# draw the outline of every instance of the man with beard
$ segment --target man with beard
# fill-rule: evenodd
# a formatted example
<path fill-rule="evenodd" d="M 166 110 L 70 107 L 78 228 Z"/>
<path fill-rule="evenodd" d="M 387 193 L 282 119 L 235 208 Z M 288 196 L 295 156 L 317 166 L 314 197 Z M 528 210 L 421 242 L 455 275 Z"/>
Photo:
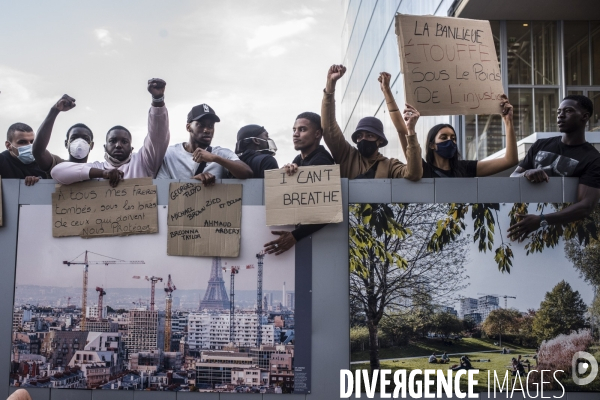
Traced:
<path fill-rule="evenodd" d="M 148 116 L 148 133 L 139 152 L 133 153 L 131 133 L 124 127 L 117 125 L 107 131 L 105 149 L 105 162 L 83 163 L 63 162 L 54 167 L 51 172 L 52 177 L 61 184 L 69 184 L 96 178 L 101 178 L 109 180 L 111 186 L 115 187 L 121 179 L 126 179 L 148 177 L 154 177 L 160 167 L 169 143 L 170 138 L 168 114 L 164 101 L 165 81 L 161 79 L 150 79 L 148 83 L 148 90 L 152 96 L 152 101 Z"/>
<path fill-rule="evenodd" d="M 421 149 L 414 133 L 407 135 L 408 146 L 406 151 L 407 165 L 394 158 L 388 158 L 379 153 L 379 148 L 384 147 L 388 142 L 383 131 L 383 123 L 375 117 L 365 117 L 360 120 L 352 137 L 353 142 L 357 144 L 357 149 L 347 142 L 335 118 L 335 103 L 334 94 L 336 83 L 346 72 L 346 68 L 342 65 L 332 65 L 329 69 L 327 76 L 327 81 L 322 103 L 322 113 L 323 137 L 332 154 L 334 159 L 340 166 L 341 177 L 352 179 L 370 179 L 405 178 L 414 181 L 420 180 L 422 173 Z"/>
<path fill-rule="evenodd" d="M 272 156 L 276 154 L 277 148 L 273 140 L 269 138 L 269 135 L 263 126 L 253 124 L 242 127 L 237 133 L 236 155 L 253 170 L 253 178 L 264 179 L 264 170 L 279 169 L 276 159 Z M 230 172 L 228 178 L 234 177 Z"/>
<path fill-rule="evenodd" d="M 226 178 L 228 170 L 234 178 L 243 179 L 252 178 L 252 169 L 239 159 L 236 154 L 229 149 L 211 145 L 215 130 L 215 123 L 220 121 L 214 110 L 206 104 L 194 106 L 188 114 L 186 128 L 189 134 L 189 141 L 169 146 L 160 169 L 156 177 L 158 179 L 198 179 L 205 185 L 213 185 L 216 179 Z"/>
<path fill-rule="evenodd" d="M 5 145 L 7 150 L 0 154 L 0 177 L 6 179 L 24 179 L 27 186 L 33 185 L 41 179 L 49 178 L 46 171 L 40 167 L 33 156 L 32 149 L 35 137 L 33 130 L 29 125 L 22 123 L 15 123 L 10 126 L 8 130 Z"/>
<path fill-rule="evenodd" d="M 550 177 L 579 177 L 579 183 L 577 193 L 577 202 L 555 213 L 535 215 L 531 214 L 516 214 L 520 221 L 508 228 L 508 237 L 514 240 L 523 240 L 532 232 L 540 228 L 544 228 L 550 225 L 561 225 L 582 219 L 590 214 L 600 199 L 600 153 L 593 145 L 586 141 L 585 130 L 590 119 L 593 114 L 593 102 L 588 98 L 581 95 L 569 95 L 562 100 L 557 111 L 557 124 L 562 135 L 536 141 L 529 150 L 526 156 L 510 177 L 524 177 L 532 183 L 548 182 Z"/>

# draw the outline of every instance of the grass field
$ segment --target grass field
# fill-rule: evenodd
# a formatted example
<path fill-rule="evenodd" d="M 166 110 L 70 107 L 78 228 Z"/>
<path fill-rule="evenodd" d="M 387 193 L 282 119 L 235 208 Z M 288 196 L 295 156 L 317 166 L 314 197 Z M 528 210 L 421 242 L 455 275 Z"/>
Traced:
<path fill-rule="evenodd" d="M 460 363 L 460 356 L 467 353 L 474 368 L 480 370 L 476 378 L 478 382 L 475 388 L 474 392 L 488 392 L 488 370 L 490 374 L 492 391 L 495 370 L 501 385 L 507 370 L 510 370 L 511 358 L 521 355 L 523 361 L 529 360 L 531 364 L 531 369 L 535 369 L 535 361 L 532 357 L 535 353 L 535 349 L 522 348 L 508 343 L 504 346 L 512 350 L 510 354 L 500 354 L 499 346 L 494 346 L 493 341 L 482 339 L 465 339 L 452 346 L 444 346 L 438 341 L 423 341 L 401 347 L 384 349 L 380 350 L 381 369 L 388 369 L 393 371 L 401 369 L 407 370 L 407 377 L 411 370 L 437 369 L 446 372 L 451 366 Z M 585 387 L 580 387 L 573 384 L 571 376 L 557 375 L 568 391 L 600 391 L 600 375 L 589 385 Z M 460 353 L 456 355 L 450 355 L 450 364 L 428 364 L 428 357 L 434 350 L 439 357 L 445 350 L 448 354 Z M 368 360 L 368 356 L 368 352 L 357 352 L 352 354 L 352 360 Z M 351 364 L 351 370 L 364 369 L 370 370 L 368 361 L 364 363 Z M 461 378 L 461 390 L 467 391 L 467 376 Z M 554 380 L 550 374 L 545 380 Z M 509 378 L 511 389 L 514 382 Z M 530 394 L 535 397 L 535 389 Z M 518 381 L 515 388 L 520 389 Z M 398 359 L 385 361 L 386 358 Z M 520 391 L 515 391 L 515 395 L 519 395 Z M 494 349 L 496 352 L 486 352 Z M 526 385 L 525 378 L 522 385 Z M 599 354 L 595 354 L 597 359 Z M 423 380 L 421 375 L 419 380 Z"/>
<path fill-rule="evenodd" d="M 453 346 L 443 345 L 441 341 L 433 339 L 427 339 L 404 346 L 380 349 L 379 354 L 379 359 L 402 358 L 409 357 L 430 356 L 434 351 L 439 355 L 445 352 L 450 353 L 464 353 L 488 351 L 500 351 L 499 347 L 493 344 L 495 340 L 486 339 L 465 338 L 454 342 Z M 351 361 L 362 361 L 369 360 L 369 351 L 351 352 Z M 527 349 L 511 344 L 507 344 L 506 347 L 518 352 L 517 354 L 533 353 L 535 349 Z"/>

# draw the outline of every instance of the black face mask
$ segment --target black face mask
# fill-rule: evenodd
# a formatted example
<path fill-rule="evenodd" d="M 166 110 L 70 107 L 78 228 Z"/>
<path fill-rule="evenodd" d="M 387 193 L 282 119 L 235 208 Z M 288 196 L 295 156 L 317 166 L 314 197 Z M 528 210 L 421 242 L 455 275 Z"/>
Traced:
<path fill-rule="evenodd" d="M 376 141 L 362 140 L 361 141 L 357 143 L 357 147 L 360 154 L 364 157 L 368 158 L 372 156 L 378 149 L 378 145 Z"/>

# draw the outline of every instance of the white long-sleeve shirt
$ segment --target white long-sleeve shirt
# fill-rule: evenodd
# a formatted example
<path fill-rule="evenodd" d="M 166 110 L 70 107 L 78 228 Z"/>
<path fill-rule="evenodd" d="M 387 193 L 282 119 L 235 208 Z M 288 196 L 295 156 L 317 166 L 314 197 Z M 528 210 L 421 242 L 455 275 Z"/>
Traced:
<path fill-rule="evenodd" d="M 130 162 L 117 168 L 124 173 L 124 179 L 151 177 L 153 178 L 161 167 L 170 139 L 168 113 L 166 107 L 156 107 L 152 106 L 149 111 L 148 116 L 148 133 L 140 150 L 132 155 Z M 106 161 L 103 162 L 98 161 L 91 163 L 80 163 L 64 162 L 57 165 L 51 170 L 51 177 L 61 184 L 69 184 L 89 180 L 89 173 L 92 168 L 107 170 L 115 169 L 114 167 Z"/>

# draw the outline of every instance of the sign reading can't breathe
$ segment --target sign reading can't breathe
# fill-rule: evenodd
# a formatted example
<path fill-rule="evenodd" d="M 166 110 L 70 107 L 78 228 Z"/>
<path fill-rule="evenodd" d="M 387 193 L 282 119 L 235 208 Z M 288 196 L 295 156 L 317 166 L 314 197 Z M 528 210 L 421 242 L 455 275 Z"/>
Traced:
<path fill-rule="evenodd" d="M 323 166 L 300 167 L 295 175 L 289 176 L 284 169 L 265 171 L 265 188 L 266 222 L 267 226 L 278 225 L 336 223 L 343 221 L 342 208 L 341 182 L 339 165 L 325 165 Z"/>

